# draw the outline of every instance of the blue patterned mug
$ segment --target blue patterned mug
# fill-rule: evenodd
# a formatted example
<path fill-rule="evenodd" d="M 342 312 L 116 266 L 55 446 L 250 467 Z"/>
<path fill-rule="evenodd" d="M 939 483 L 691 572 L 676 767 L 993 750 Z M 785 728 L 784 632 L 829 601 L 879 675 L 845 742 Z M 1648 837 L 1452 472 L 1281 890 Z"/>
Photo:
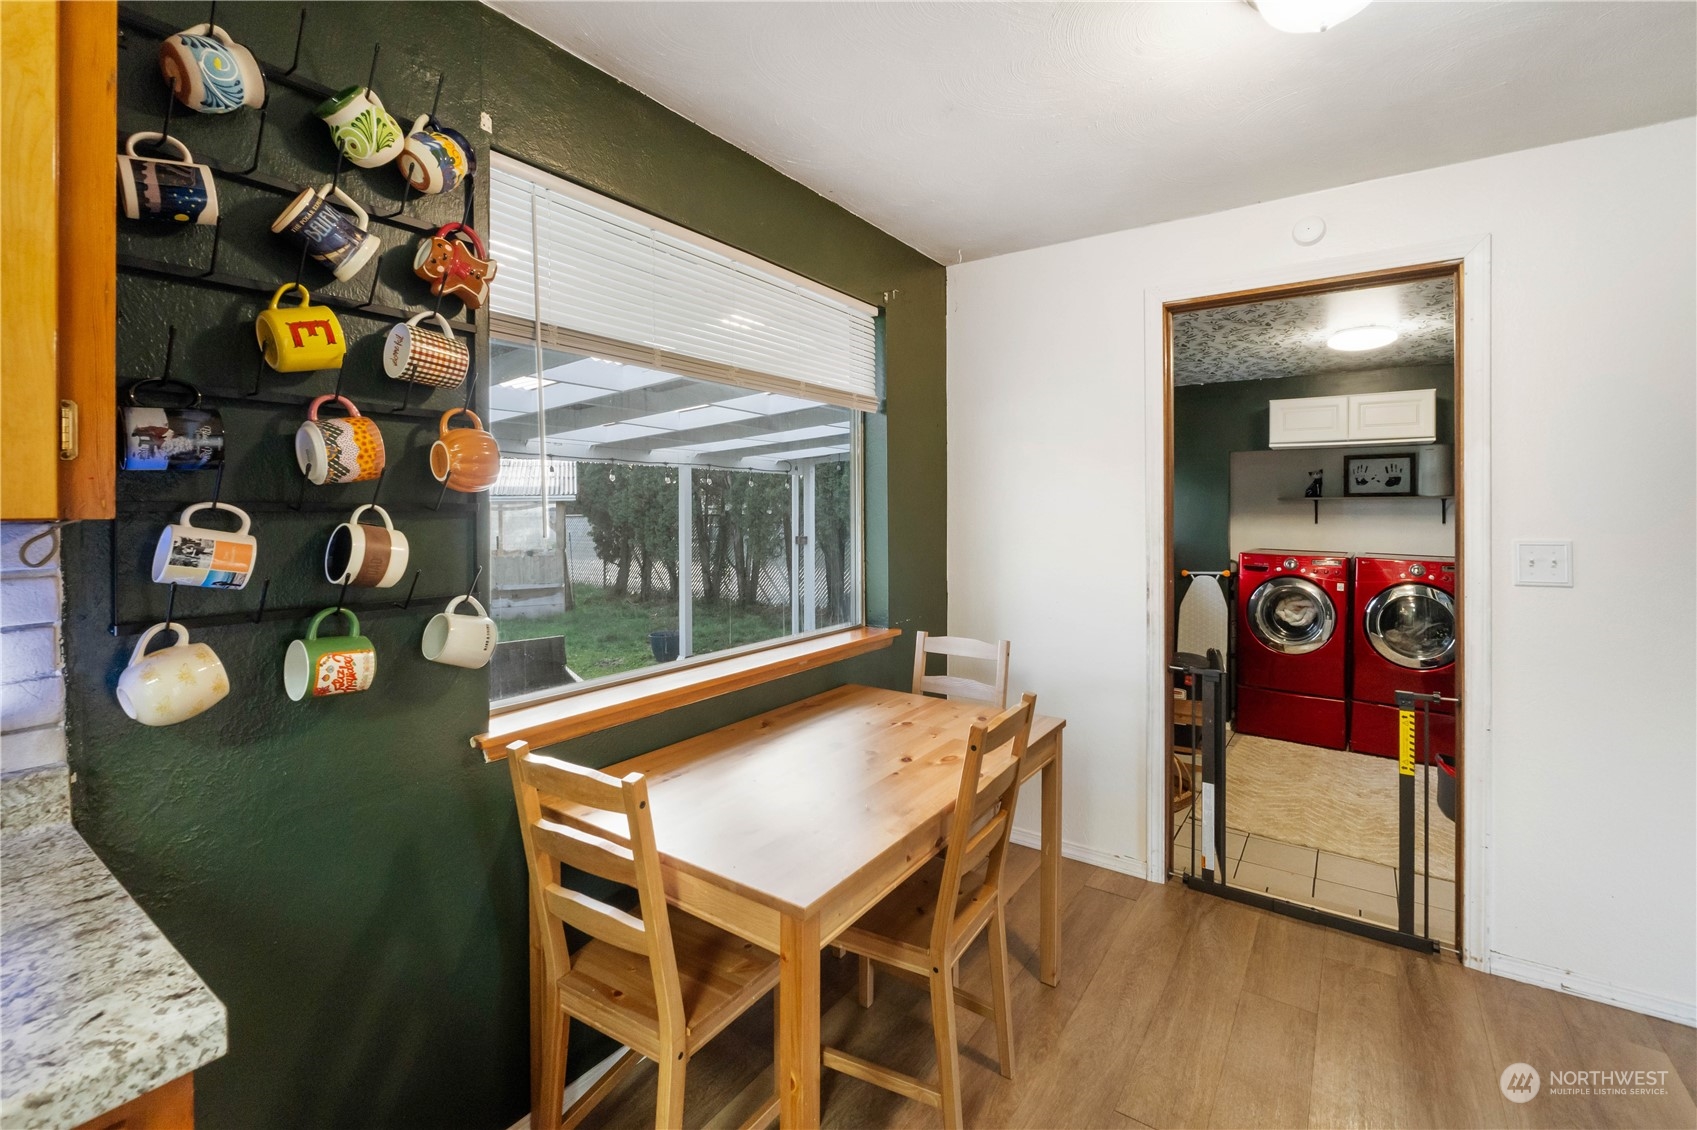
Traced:
<path fill-rule="evenodd" d="M 221 27 L 203 23 L 166 37 L 159 49 L 159 64 L 166 82 L 183 105 L 202 113 L 223 114 L 248 106 L 258 108 L 264 105 L 266 94 L 263 72 L 251 52 L 233 41 Z"/>
<path fill-rule="evenodd" d="M 284 209 L 270 227 L 273 232 L 292 235 L 305 244 L 312 257 L 331 269 L 337 279 L 345 281 L 356 276 L 378 251 L 381 240 L 368 232 L 369 216 L 361 207 L 339 188 L 326 184 L 317 189 L 303 189 Z M 352 212 L 352 216 L 330 203 L 331 196 Z"/>
<path fill-rule="evenodd" d="M 362 167 L 375 168 L 393 161 L 402 151 L 405 139 L 398 121 L 386 110 L 377 94 L 368 88 L 355 86 L 344 89 L 318 106 L 315 112 L 330 128 L 333 140 L 347 160 Z"/>
<path fill-rule="evenodd" d="M 425 115 L 415 119 L 396 164 L 413 189 L 425 194 L 445 193 L 475 173 L 476 163 L 475 152 L 462 134 Z"/>
<path fill-rule="evenodd" d="M 131 134 L 126 143 L 124 153 L 117 158 L 120 201 L 124 214 L 131 219 L 214 225 L 218 222 L 219 211 L 215 182 L 209 166 L 194 162 L 191 154 L 180 139 L 153 132 Z M 153 158 L 139 156 L 136 152 L 138 142 L 173 147 L 178 156 Z"/>

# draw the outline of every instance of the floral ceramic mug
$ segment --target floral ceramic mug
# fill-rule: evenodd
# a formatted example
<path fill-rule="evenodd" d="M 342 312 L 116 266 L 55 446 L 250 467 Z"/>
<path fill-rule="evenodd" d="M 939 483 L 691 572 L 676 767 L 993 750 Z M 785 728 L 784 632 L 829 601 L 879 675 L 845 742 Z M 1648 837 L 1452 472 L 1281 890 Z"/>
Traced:
<path fill-rule="evenodd" d="M 406 138 L 398 121 L 387 111 L 378 95 L 367 87 L 356 86 L 344 89 L 318 106 L 315 112 L 330 128 L 333 141 L 349 162 L 367 168 L 376 168 L 395 160 L 403 150 Z"/>
<path fill-rule="evenodd" d="M 127 716 L 146 726 L 164 726 L 179 723 L 206 711 L 227 696 L 231 687 L 223 663 L 207 644 L 191 643 L 187 631 L 180 623 L 159 623 L 148 629 L 137 643 L 130 662 L 119 678 L 116 697 Z M 175 635 L 176 644 L 147 655 L 148 646 L 159 633 L 169 630 Z"/>

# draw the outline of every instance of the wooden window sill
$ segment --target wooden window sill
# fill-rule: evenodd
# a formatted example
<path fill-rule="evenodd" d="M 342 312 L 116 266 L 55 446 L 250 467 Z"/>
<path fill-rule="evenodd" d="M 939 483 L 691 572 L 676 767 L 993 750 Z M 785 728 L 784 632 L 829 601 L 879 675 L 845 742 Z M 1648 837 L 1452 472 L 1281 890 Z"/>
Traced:
<path fill-rule="evenodd" d="M 861 627 L 708 663 L 611 685 L 507 710 L 492 716 L 490 730 L 470 739 L 489 762 L 505 758 L 507 744 L 521 740 L 543 747 L 890 646 L 901 629 Z"/>

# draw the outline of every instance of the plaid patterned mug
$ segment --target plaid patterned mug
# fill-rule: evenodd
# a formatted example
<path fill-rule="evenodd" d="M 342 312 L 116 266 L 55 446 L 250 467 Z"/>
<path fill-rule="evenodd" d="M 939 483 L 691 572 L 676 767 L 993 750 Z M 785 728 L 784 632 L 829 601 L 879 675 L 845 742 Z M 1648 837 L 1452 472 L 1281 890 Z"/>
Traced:
<path fill-rule="evenodd" d="M 438 312 L 421 312 L 389 330 L 383 351 L 384 368 L 389 377 L 442 388 L 457 387 L 463 382 L 469 369 L 470 359 L 468 347 L 457 339 L 447 318 Z M 427 317 L 435 317 L 441 332 L 421 327 L 418 322 Z"/>

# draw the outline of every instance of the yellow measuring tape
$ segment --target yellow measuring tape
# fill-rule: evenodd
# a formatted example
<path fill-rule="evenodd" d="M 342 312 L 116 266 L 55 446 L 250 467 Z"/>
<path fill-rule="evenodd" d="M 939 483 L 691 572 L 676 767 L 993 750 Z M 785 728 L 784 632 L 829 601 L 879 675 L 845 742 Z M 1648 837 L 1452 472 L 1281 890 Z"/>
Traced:
<path fill-rule="evenodd" d="M 1416 744 L 1415 731 L 1415 712 L 1411 710 L 1399 710 L 1399 771 L 1402 776 L 1414 776 Z"/>

